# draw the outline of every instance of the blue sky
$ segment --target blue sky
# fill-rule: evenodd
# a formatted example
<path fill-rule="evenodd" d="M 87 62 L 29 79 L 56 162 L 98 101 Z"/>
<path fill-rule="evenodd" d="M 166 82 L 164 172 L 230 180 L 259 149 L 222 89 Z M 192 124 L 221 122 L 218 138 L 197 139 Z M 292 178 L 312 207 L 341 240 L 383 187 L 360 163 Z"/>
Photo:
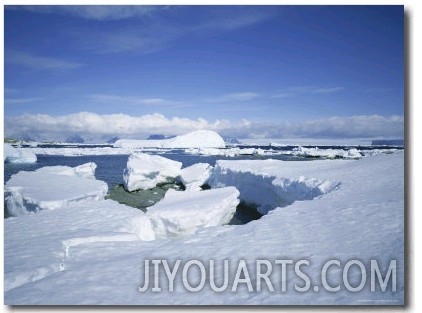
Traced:
<path fill-rule="evenodd" d="M 5 115 L 6 135 L 21 132 L 38 132 L 48 137 L 48 128 L 61 124 L 54 132 L 141 136 L 157 130 L 140 126 L 132 131 L 124 125 L 128 120 L 162 122 L 164 132 L 177 133 L 198 128 L 208 128 L 243 137 L 284 136 L 292 129 L 291 136 L 351 137 L 355 136 L 392 137 L 403 136 L 404 94 L 404 35 L 403 6 L 114 6 L 5 6 Z M 108 127 L 106 121 L 122 118 L 119 130 Z M 361 130 L 350 131 L 350 123 L 357 120 Z M 314 124 L 329 126 L 312 132 Z M 265 131 L 265 127 L 276 129 L 280 132 Z"/>

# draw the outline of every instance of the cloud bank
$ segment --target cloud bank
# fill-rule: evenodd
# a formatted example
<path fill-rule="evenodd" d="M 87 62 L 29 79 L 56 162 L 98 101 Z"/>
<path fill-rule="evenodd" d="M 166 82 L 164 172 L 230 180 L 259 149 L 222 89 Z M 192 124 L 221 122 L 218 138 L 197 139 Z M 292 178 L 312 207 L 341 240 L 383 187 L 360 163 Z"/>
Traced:
<path fill-rule="evenodd" d="M 38 114 L 28 114 L 12 118 L 5 119 L 5 136 L 17 138 L 25 136 L 41 141 L 62 141 L 69 136 L 77 134 L 88 141 L 101 142 L 113 137 L 143 139 L 152 134 L 177 135 L 200 129 L 214 130 L 225 136 L 240 138 L 370 138 L 404 138 L 404 118 L 400 116 L 383 117 L 378 115 L 343 117 L 335 117 L 292 123 L 294 122 L 267 123 L 244 120 L 237 122 L 222 120 L 208 121 L 202 118 L 196 120 L 176 117 L 168 118 L 160 114 L 152 114 L 140 116 L 132 116 L 121 114 L 100 115 L 95 113 L 83 112 L 74 114 L 57 116 Z"/>

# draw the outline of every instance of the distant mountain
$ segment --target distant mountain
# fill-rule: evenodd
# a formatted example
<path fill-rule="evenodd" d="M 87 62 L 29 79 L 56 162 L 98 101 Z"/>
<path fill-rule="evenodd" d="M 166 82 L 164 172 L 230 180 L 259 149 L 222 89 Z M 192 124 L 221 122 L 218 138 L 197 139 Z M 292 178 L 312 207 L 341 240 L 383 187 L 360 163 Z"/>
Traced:
<path fill-rule="evenodd" d="M 404 144 L 404 140 L 402 139 L 380 139 L 378 140 L 372 140 L 372 145 L 381 145 L 398 146 L 403 146 Z"/>
<path fill-rule="evenodd" d="M 154 134 L 150 135 L 147 139 L 148 140 L 161 140 L 173 138 L 176 136 L 167 136 L 160 134 Z"/>
<path fill-rule="evenodd" d="M 242 143 L 235 138 L 226 136 L 227 137 L 223 137 L 224 140 L 226 144 L 238 144 Z"/>
<path fill-rule="evenodd" d="M 115 143 L 116 141 L 120 139 L 120 138 L 116 136 L 117 137 L 114 137 L 106 141 L 106 143 L 111 144 Z"/>
<path fill-rule="evenodd" d="M 74 135 L 73 135 L 69 137 L 65 140 L 65 142 L 70 143 L 84 143 L 85 141 L 80 135 L 76 134 Z"/>
<path fill-rule="evenodd" d="M 8 136 L 9 138 L 10 139 L 18 141 L 26 141 L 24 142 L 38 141 L 34 137 L 26 133 L 22 133 L 18 134 L 13 134 L 12 136 Z"/>

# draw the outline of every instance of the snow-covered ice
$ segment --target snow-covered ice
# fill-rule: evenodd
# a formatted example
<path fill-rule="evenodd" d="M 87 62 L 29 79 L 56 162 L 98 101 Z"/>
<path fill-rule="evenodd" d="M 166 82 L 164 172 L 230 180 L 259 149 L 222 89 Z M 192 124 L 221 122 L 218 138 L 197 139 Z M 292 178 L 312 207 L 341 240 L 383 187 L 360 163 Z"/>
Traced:
<path fill-rule="evenodd" d="M 362 154 L 355 148 L 345 150 L 341 149 L 321 149 L 317 147 L 310 148 L 306 148 L 301 146 L 299 146 L 290 151 L 285 152 L 285 154 L 290 154 L 295 156 L 308 157 L 317 157 L 332 158 L 357 159 L 362 157 Z"/>
<path fill-rule="evenodd" d="M 75 176 L 92 179 L 95 179 L 95 171 L 97 167 L 96 163 L 91 162 L 86 163 L 75 167 L 63 166 L 47 166 L 40 168 L 36 170 L 37 173 L 48 174 L 56 174 L 70 176 Z"/>
<path fill-rule="evenodd" d="M 207 183 L 212 173 L 213 168 L 210 164 L 206 163 L 197 163 L 182 169 L 180 175 L 180 179 L 187 191 L 191 190 L 196 191 L 201 190 L 201 186 Z"/>
<path fill-rule="evenodd" d="M 9 144 L 5 143 L 4 146 L 4 162 L 15 163 L 36 163 L 37 161 L 37 156 L 31 151 L 27 149 L 23 148 L 16 148 Z"/>
<path fill-rule="evenodd" d="M 60 166 L 44 167 L 32 172 L 22 171 L 14 175 L 5 183 L 5 198 L 8 210 L 11 215 L 16 216 L 45 209 L 51 210 L 76 202 L 86 202 L 99 200 L 104 198 L 108 190 L 107 184 L 103 181 L 95 180 L 94 173 L 96 166 L 94 163 L 88 163 L 73 168 L 65 166 Z"/>
<path fill-rule="evenodd" d="M 270 210 L 288 205 L 297 200 L 309 200 L 321 195 L 328 193 L 340 186 L 340 179 L 332 181 L 323 178 L 325 175 L 319 172 L 314 176 L 304 176 L 303 174 L 308 167 L 316 168 L 315 164 L 308 162 L 296 162 L 292 163 L 269 159 L 270 160 L 254 161 L 245 160 L 235 161 L 218 160 L 209 183 L 212 187 L 218 188 L 228 186 L 236 186 L 241 194 L 241 199 L 248 203 L 259 204 L 258 211 L 262 214 L 266 214 Z M 329 167 L 333 164 L 325 164 Z"/>
<path fill-rule="evenodd" d="M 67 268 L 67 262 L 84 254 L 89 254 L 89 245 L 107 241 L 112 242 L 130 240 L 137 240 L 136 235 L 127 232 L 127 221 L 139 216 L 140 210 L 123 205 L 111 200 L 101 200 L 88 203 L 69 203 L 66 207 L 55 210 L 43 210 L 36 214 L 32 214 L 6 219 L 4 230 L 5 268 L 4 287 L 6 291 L 28 283 L 32 283 Z M 79 245 L 86 248 L 78 249 Z"/>
<path fill-rule="evenodd" d="M 236 207 L 239 203 L 238 197 L 239 193 L 235 187 L 228 187 L 198 192 L 169 190 L 166 194 L 165 198 L 153 206 L 149 207 L 147 213 L 138 217 L 131 221 L 132 228 L 132 232 L 138 235 L 143 240 L 154 240 L 158 238 L 167 238 L 196 233 L 198 229 L 208 227 L 224 225 L 230 222 L 236 210 Z"/>
<path fill-rule="evenodd" d="M 186 149 L 185 152 L 191 154 L 197 155 L 218 156 L 222 156 L 233 157 L 241 155 L 263 155 L 267 153 L 266 151 L 260 148 L 250 148 L 244 147 L 240 148 L 238 147 L 235 147 L 231 148 L 194 148 Z"/>
<path fill-rule="evenodd" d="M 260 145 L 264 146 L 268 145 L 275 146 L 294 146 L 298 145 L 305 146 L 371 146 L 372 142 L 372 139 L 364 138 L 348 138 L 342 139 L 338 138 L 334 139 L 316 138 L 272 138 L 274 139 L 266 138 L 259 139 L 257 138 L 246 138 L 244 139 L 239 139 L 240 142 L 245 145 Z"/>
<path fill-rule="evenodd" d="M 161 183 L 165 183 L 175 179 L 180 174 L 182 163 L 165 158 L 158 155 L 151 155 L 144 153 L 137 153 L 129 156 L 126 169 L 124 170 L 123 177 L 125 188 L 129 191 L 133 191 L 141 189 L 150 189 Z"/>
<path fill-rule="evenodd" d="M 149 241 L 140 240 L 133 231 L 140 211 L 109 201 L 98 201 L 87 204 L 74 204 L 52 211 L 42 211 L 36 214 L 5 219 L 5 304 L 12 304 L 221 304 L 291 304 L 345 304 L 352 305 L 389 304 L 404 305 L 404 152 L 399 151 L 392 154 L 365 157 L 357 160 L 279 161 L 262 160 L 218 162 L 219 175 L 233 176 L 233 185 L 239 189 L 241 199 L 246 197 L 241 187 L 241 179 L 255 178 L 262 181 L 268 176 L 281 183 L 294 180 L 340 183 L 337 187 L 312 199 L 297 199 L 288 206 L 275 208 L 258 220 L 239 226 L 205 227 L 197 230 L 195 234 Z M 220 292 L 212 291 L 207 280 L 205 286 L 200 292 L 190 292 L 184 287 L 180 268 L 174 280 L 174 292 L 169 291 L 169 283 L 162 267 L 159 280 L 161 292 L 153 292 L 151 288 L 144 292 L 138 292 L 144 281 L 144 260 L 164 260 L 173 266 L 176 260 L 186 262 L 193 259 L 202 261 L 208 269 L 208 260 L 215 260 L 215 281 L 221 284 L 223 280 L 222 260 L 230 260 L 230 280 L 227 290 Z M 337 259 L 342 265 L 330 267 L 327 278 L 335 287 L 341 279 L 342 268 L 349 260 L 360 260 L 367 269 L 367 282 L 361 292 L 350 292 L 342 284 L 339 292 L 330 292 L 321 288 L 321 267 L 330 259 Z M 384 271 L 391 260 L 397 260 L 397 290 L 393 293 L 389 287 L 384 293 L 379 287 L 372 293 L 370 289 L 370 260 L 377 260 Z M 301 267 L 313 285 L 306 293 L 294 290 L 294 284 L 304 286 L 304 280 L 295 275 L 293 266 L 287 266 L 286 281 L 275 268 L 274 259 L 291 260 L 308 260 L 310 265 Z M 269 277 L 276 291 L 272 292 L 265 287 L 258 292 L 254 268 L 258 259 L 270 260 L 275 269 Z M 235 293 L 230 290 L 239 260 L 245 260 L 251 275 L 252 293 L 242 283 Z M 256 184 L 253 198 L 261 203 L 269 191 Z M 286 282 L 286 292 L 280 291 L 282 282 Z M 198 196 L 206 191 L 186 192 Z M 314 292 L 313 287 L 320 285 L 320 292 Z M 216 197 L 210 203 L 219 202 Z"/>
<path fill-rule="evenodd" d="M 121 148 L 129 148 L 133 149 L 138 148 L 149 148 L 153 147 L 160 148 L 189 148 L 208 147 L 212 147 L 216 148 L 225 147 L 225 143 L 223 138 L 217 133 L 213 131 L 205 130 L 198 130 L 183 135 L 177 136 L 173 138 L 160 140 L 136 140 L 122 139 L 115 142 L 114 147 Z"/>

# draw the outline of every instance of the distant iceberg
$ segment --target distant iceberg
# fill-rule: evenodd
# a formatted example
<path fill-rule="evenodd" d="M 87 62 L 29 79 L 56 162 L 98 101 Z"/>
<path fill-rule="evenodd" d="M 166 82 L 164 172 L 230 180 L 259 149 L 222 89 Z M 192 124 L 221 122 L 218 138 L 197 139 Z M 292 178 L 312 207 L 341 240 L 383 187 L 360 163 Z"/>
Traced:
<path fill-rule="evenodd" d="M 213 131 L 205 130 L 198 130 L 182 135 L 174 137 L 175 138 L 156 140 L 135 140 L 123 139 L 119 140 L 114 143 L 114 147 L 119 148 L 132 148 L 130 149 L 139 148 L 198 148 L 202 147 L 207 148 L 225 148 L 225 142 L 223 138 L 217 133 Z"/>
<path fill-rule="evenodd" d="M 16 148 L 9 144 L 4 144 L 4 162 L 13 163 L 36 163 L 37 161 L 37 156 L 33 153 L 32 152 L 27 150 L 28 149 L 20 149 Z"/>

